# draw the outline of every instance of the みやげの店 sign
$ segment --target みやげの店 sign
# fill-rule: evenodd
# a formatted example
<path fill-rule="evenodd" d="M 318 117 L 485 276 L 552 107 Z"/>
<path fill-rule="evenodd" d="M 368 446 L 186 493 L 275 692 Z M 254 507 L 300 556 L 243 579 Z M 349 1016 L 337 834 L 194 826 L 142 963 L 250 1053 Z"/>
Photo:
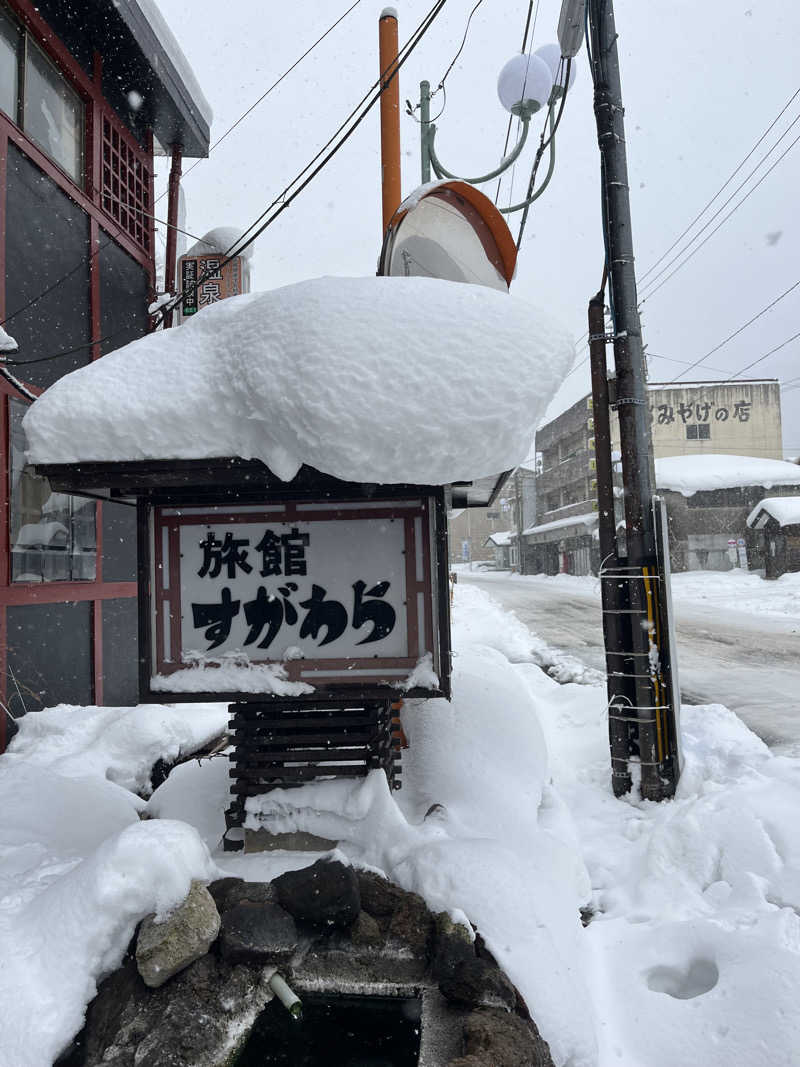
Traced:
<path fill-rule="evenodd" d="M 149 507 L 149 605 L 147 609 L 150 688 L 158 693 L 185 692 L 187 672 L 202 674 L 202 691 L 234 697 L 238 692 L 223 667 L 245 668 L 279 664 L 287 679 L 328 691 L 370 691 L 403 683 L 420 662 L 430 656 L 430 668 L 439 678 L 446 655 L 441 648 L 441 595 L 436 578 L 436 508 L 434 499 L 422 496 L 408 499 L 303 502 L 185 507 L 155 506 Z"/>

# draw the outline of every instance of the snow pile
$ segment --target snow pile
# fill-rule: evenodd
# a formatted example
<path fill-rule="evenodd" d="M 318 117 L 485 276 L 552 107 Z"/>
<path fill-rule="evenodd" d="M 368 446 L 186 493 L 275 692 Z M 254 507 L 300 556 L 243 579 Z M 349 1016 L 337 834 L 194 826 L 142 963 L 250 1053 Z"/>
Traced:
<path fill-rule="evenodd" d="M 654 460 L 657 488 L 676 491 L 687 497 L 699 491 L 751 486 L 762 486 L 766 488 L 783 485 L 800 485 L 800 466 L 783 460 L 720 454 L 705 454 L 665 457 Z"/>
<path fill-rule="evenodd" d="M 574 355 L 569 337 L 551 318 L 515 297 L 482 287 L 429 278 L 320 278 L 265 293 L 229 298 L 201 312 L 180 328 L 156 332 L 58 380 L 30 409 L 25 419 L 31 463 L 51 463 L 235 456 L 260 459 L 283 480 L 291 480 L 303 463 L 341 479 L 360 482 L 440 484 L 492 475 L 514 466 L 526 455 L 537 423 Z"/>
<path fill-rule="evenodd" d="M 160 758 L 170 764 L 180 757 L 192 754 L 226 731 L 228 724 L 227 706 L 220 704 L 196 704 L 189 707 L 166 707 L 159 705 L 142 705 L 132 708 L 59 706 L 21 717 L 18 721 L 19 731 L 9 746 L 9 757 L 24 762 L 27 767 L 38 766 L 68 777 L 98 776 L 135 793 L 150 791 L 150 770 Z"/>
<path fill-rule="evenodd" d="M 760 512 L 765 511 L 782 526 L 800 524 L 800 497 L 776 497 L 762 499 L 752 511 L 747 519 L 747 525 L 752 527 Z"/>
<path fill-rule="evenodd" d="M 170 759 L 220 732 L 227 718 L 223 707 L 110 709 L 61 707 L 24 717 L 10 752 L 0 758 L 0 804 L 5 815 L 0 830 L 0 999 L 9 1007 L 0 1024 L 0 1067 L 48 1067 L 82 1025 L 85 1006 L 94 995 L 98 980 L 118 967 L 138 922 L 149 913 L 165 914 L 185 897 L 193 879 L 212 880 L 217 870 L 195 828 L 172 820 L 139 822 L 144 803 L 132 790 L 147 786 L 151 764 L 158 758 Z"/>

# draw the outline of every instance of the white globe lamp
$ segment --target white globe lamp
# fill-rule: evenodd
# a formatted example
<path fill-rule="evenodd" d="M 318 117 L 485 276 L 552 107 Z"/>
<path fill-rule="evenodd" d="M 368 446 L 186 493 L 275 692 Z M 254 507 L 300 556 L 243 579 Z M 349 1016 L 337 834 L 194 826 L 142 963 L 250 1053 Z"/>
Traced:
<path fill-rule="evenodd" d="M 502 69 L 498 77 L 498 95 L 503 106 L 507 111 L 524 119 L 529 118 L 548 103 L 553 86 L 553 75 L 547 63 L 537 55 L 519 54 L 508 61 Z"/>
<path fill-rule="evenodd" d="M 565 90 L 566 59 L 562 60 L 561 47 L 554 43 L 545 45 L 536 50 L 534 54 L 545 62 L 551 72 L 553 80 L 552 99 L 559 99 L 563 94 Z M 577 64 L 574 58 L 570 65 L 569 79 L 566 88 L 571 88 L 575 80 Z"/>

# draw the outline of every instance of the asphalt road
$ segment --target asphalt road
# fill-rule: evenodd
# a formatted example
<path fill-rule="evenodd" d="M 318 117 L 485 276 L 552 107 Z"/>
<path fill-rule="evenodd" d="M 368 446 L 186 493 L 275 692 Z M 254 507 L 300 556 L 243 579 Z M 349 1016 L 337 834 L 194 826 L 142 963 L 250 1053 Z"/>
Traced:
<path fill-rule="evenodd" d="M 757 617 L 736 611 L 734 607 L 716 608 L 694 602 L 674 602 L 682 702 L 689 704 L 721 703 L 734 710 L 745 723 L 778 753 L 800 755 L 800 627 L 790 619 Z M 543 576 L 525 579 L 461 572 L 458 579 L 481 586 L 549 645 L 574 655 L 589 666 L 605 670 L 599 598 L 590 591 L 572 590 Z"/>

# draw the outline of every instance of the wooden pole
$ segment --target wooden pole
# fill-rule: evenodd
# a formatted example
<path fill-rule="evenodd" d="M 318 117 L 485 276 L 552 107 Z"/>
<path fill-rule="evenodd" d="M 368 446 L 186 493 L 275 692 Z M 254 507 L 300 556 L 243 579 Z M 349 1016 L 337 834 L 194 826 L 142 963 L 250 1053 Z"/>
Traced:
<path fill-rule="evenodd" d="M 176 292 L 176 262 L 178 209 L 179 191 L 182 165 L 182 147 L 173 143 L 171 165 L 168 184 L 168 200 L 165 266 L 164 291 L 172 295 Z M 170 309 L 164 316 L 164 328 L 172 327 L 173 313 Z"/>
<path fill-rule="evenodd" d="M 380 102 L 383 229 L 385 233 L 391 219 L 402 200 L 401 185 L 400 120 L 399 78 L 397 74 L 389 81 L 396 64 L 398 53 L 398 29 L 397 14 L 394 8 L 385 8 L 379 19 L 379 44 L 381 85 L 383 90 Z"/>

